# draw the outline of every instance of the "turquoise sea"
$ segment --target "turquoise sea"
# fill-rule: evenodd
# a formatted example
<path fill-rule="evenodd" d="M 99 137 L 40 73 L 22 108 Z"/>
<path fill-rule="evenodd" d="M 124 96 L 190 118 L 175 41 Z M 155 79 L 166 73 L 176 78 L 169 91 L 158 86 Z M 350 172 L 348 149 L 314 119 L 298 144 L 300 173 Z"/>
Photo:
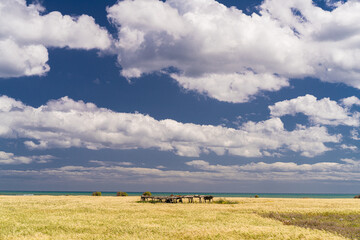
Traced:
<path fill-rule="evenodd" d="M 151 192 L 155 196 L 167 196 L 172 194 L 177 195 L 212 195 L 216 197 L 253 197 L 257 195 L 264 198 L 324 198 L 328 199 L 333 198 L 353 198 L 356 194 L 319 194 L 297 193 L 217 193 L 195 192 Z M 84 195 L 92 196 L 92 192 L 69 192 L 63 191 L 65 192 L 57 191 L 0 191 L 0 195 L 19 195 L 23 196 L 30 195 L 50 195 L 54 196 L 67 195 Z M 102 192 L 102 196 L 116 196 L 116 192 Z M 131 196 L 140 196 L 143 192 L 126 192 Z"/>

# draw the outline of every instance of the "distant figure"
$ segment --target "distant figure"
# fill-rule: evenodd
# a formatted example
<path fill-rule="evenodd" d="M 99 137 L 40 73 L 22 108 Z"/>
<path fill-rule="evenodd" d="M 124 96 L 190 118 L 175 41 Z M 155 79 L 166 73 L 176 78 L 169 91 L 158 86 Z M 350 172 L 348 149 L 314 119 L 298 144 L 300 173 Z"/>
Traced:
<path fill-rule="evenodd" d="M 203 197 L 204 199 L 205 204 L 207 200 L 210 202 L 213 200 L 213 196 L 205 196 Z"/>

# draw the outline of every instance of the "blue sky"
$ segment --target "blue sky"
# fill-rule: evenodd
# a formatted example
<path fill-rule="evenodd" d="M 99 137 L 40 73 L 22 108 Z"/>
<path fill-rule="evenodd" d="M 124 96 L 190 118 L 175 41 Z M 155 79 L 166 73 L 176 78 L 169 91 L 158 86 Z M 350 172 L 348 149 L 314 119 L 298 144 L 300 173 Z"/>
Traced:
<path fill-rule="evenodd" d="M 168 191 L 342 193 L 357 193 L 360 169 L 359 145 L 360 107 L 359 93 L 360 85 L 360 46 L 359 3 L 355 1 L 344 2 L 299 0 L 237 1 L 190 0 L 76 1 L 45 0 L 38 2 L 19 0 L 0 0 L 0 190 L 115 191 Z"/>

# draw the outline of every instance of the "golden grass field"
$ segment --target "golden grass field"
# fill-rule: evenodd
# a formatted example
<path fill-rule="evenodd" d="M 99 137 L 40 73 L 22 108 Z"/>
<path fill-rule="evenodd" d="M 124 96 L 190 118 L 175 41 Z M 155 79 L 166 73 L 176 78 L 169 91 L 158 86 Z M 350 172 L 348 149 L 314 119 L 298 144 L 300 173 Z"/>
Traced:
<path fill-rule="evenodd" d="M 360 199 L 302 199 L 226 198 L 233 200 L 238 200 L 238 204 L 181 203 L 176 204 L 156 203 L 138 203 L 139 197 L 104 197 L 82 196 L 0 196 L 0 239 L 155 239 L 348 239 L 338 234 L 326 231 L 290 225 L 266 216 L 270 214 L 299 214 L 303 216 L 323 215 L 356 216 L 360 215 Z"/>

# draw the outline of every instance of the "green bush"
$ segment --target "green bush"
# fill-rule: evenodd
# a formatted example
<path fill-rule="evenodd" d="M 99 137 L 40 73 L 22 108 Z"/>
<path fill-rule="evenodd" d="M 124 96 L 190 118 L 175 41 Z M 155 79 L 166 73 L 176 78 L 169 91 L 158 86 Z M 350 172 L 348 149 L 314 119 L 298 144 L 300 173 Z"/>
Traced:
<path fill-rule="evenodd" d="M 146 191 L 148 192 L 145 192 L 141 195 L 146 196 L 151 196 L 152 194 L 153 193 Z"/>
<path fill-rule="evenodd" d="M 127 196 L 129 195 L 125 192 L 117 192 L 117 196 Z"/>
<path fill-rule="evenodd" d="M 253 197 L 258 198 L 259 198 L 259 195 L 256 195 Z"/>
<path fill-rule="evenodd" d="M 92 196 L 101 196 L 102 195 L 101 192 L 94 192 L 93 191 Z"/>
<path fill-rule="evenodd" d="M 219 200 L 213 201 L 213 203 L 220 204 L 237 204 L 240 202 L 236 201 L 233 201 L 225 199 L 220 198 Z"/>
<path fill-rule="evenodd" d="M 360 200 L 360 195 L 357 195 L 353 198 L 359 198 Z"/>

